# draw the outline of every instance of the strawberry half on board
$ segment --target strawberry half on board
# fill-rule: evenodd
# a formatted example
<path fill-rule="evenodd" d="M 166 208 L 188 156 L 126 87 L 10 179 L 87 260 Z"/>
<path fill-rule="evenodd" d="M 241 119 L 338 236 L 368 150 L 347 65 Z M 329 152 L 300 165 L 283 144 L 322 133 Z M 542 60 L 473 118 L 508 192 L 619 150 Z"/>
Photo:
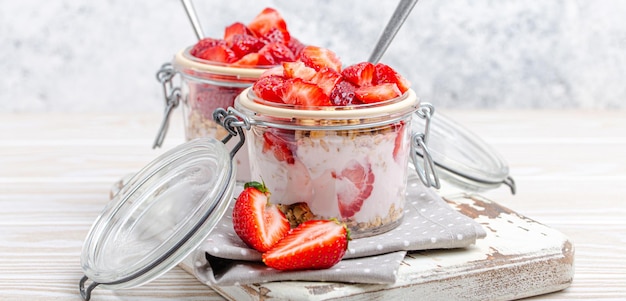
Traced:
<path fill-rule="evenodd" d="M 287 234 L 290 229 L 290 225 L 285 216 L 276 205 L 269 202 L 270 193 L 264 184 L 257 182 L 249 182 L 244 185 L 244 189 L 238 197 L 234 206 L 232 216 L 233 227 L 236 233 L 246 245 L 260 252 L 266 252 L 271 248 Z"/>
<path fill-rule="evenodd" d="M 291 270 L 324 269 L 329 268 L 341 261 L 347 249 L 350 238 L 349 231 L 345 225 L 335 220 L 309 220 L 290 230 L 288 234 L 271 249 L 262 255 L 263 262 L 268 266 L 278 270 Z"/>

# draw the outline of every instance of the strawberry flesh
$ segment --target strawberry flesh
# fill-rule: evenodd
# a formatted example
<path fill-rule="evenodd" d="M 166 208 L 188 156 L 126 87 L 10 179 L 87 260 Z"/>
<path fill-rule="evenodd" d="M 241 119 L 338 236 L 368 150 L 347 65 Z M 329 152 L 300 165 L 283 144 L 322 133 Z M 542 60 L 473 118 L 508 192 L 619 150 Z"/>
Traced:
<path fill-rule="evenodd" d="M 370 86 L 360 87 L 355 90 L 355 97 L 364 103 L 374 103 L 395 98 L 403 94 L 400 91 L 395 83 L 383 83 L 375 86 Z"/>
<path fill-rule="evenodd" d="M 269 203 L 269 193 L 263 184 L 256 182 L 246 183 L 244 189 L 237 199 L 233 209 L 232 217 L 234 230 L 246 245 L 260 252 L 265 252 L 270 249 L 287 234 L 290 228 L 290 224 L 282 212 L 276 205 Z"/>
<path fill-rule="evenodd" d="M 345 79 L 358 86 L 371 86 L 373 83 L 375 71 L 375 67 L 372 63 L 368 62 L 362 62 L 350 66 L 344 69 L 342 73 Z"/>
<path fill-rule="evenodd" d="M 294 156 L 291 150 L 290 145 L 294 142 L 290 142 L 291 139 L 286 132 L 276 129 L 269 129 L 263 133 L 264 144 L 263 147 L 263 153 L 272 152 L 274 156 L 278 161 L 285 162 L 288 164 L 294 164 L 295 162 Z"/>
<path fill-rule="evenodd" d="M 248 25 L 248 28 L 260 37 L 265 36 L 269 34 L 276 29 L 282 33 L 282 40 L 288 43 L 290 37 L 285 20 L 282 17 L 279 12 L 274 9 L 270 8 L 266 8 L 258 14 Z"/>
<path fill-rule="evenodd" d="M 275 75 L 261 77 L 253 86 L 253 90 L 256 95 L 260 97 L 264 100 L 272 102 L 283 103 L 282 98 L 282 86 L 285 82 L 285 78 L 281 76 Z"/>
<path fill-rule="evenodd" d="M 320 87 L 312 83 L 306 82 L 299 78 L 293 78 L 286 81 L 281 90 L 284 103 L 301 106 L 315 107 L 318 106 L 327 106 L 331 105 L 329 98 Z"/>
<path fill-rule="evenodd" d="M 333 175 L 336 179 L 338 204 L 340 213 L 343 218 L 350 218 L 359 212 L 364 202 L 372 193 L 374 180 L 374 175 L 371 169 L 371 165 L 367 163 L 364 165 L 352 159 L 343 170 L 339 174 L 333 173 Z"/>
<path fill-rule="evenodd" d="M 378 85 L 386 83 L 391 83 L 396 84 L 401 94 L 406 92 L 409 89 L 410 85 L 409 81 L 396 72 L 394 69 L 389 66 L 382 63 L 378 63 L 375 67 L 374 84 Z"/>
<path fill-rule="evenodd" d="M 328 49 L 309 45 L 304 48 L 300 56 L 300 60 L 307 66 L 311 67 L 318 71 L 324 67 L 332 69 L 338 72 L 341 72 L 341 62 L 337 55 L 333 52 Z"/>
<path fill-rule="evenodd" d="M 287 235 L 272 248 L 262 255 L 263 262 L 268 266 L 278 270 L 293 270 L 324 269 L 329 268 L 341 261 L 347 249 L 349 237 L 349 233 L 345 225 L 341 224 L 334 220 L 311 220 L 300 224 L 299 226 L 290 230 Z"/>
<path fill-rule="evenodd" d="M 355 92 L 358 87 L 350 82 L 344 79 L 340 79 L 338 83 L 333 88 L 329 96 L 332 103 L 336 106 L 346 106 L 354 104 L 358 104 L 361 102 L 355 98 Z"/>

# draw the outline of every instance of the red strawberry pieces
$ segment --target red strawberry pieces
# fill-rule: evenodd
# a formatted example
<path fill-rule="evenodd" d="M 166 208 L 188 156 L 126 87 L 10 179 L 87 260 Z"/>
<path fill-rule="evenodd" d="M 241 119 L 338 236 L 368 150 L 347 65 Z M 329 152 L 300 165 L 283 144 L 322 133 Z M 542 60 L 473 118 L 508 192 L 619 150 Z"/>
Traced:
<path fill-rule="evenodd" d="M 304 45 L 296 39 L 291 37 L 285 21 L 277 11 L 271 8 L 266 8 L 247 25 L 240 22 L 236 22 L 226 27 L 224 31 L 223 39 L 204 38 L 191 48 L 190 54 L 201 59 L 242 67 L 267 66 L 279 64 L 283 62 L 296 60 Z"/>
<path fill-rule="evenodd" d="M 306 46 L 302 51 L 300 56 L 300 60 L 307 66 L 313 68 L 318 71 L 324 67 L 332 69 L 340 73 L 342 64 L 340 60 L 337 55 L 333 52 L 327 49 L 319 47 L 313 46 Z"/>
<path fill-rule="evenodd" d="M 373 188 L 374 176 L 369 163 L 363 164 L 360 163 L 355 160 L 351 160 L 343 170 L 339 174 L 333 173 L 333 175 L 336 179 L 336 185 L 339 210 L 342 218 L 350 218 L 360 211 L 364 201 L 371 195 Z"/>
<path fill-rule="evenodd" d="M 276 129 L 269 129 L 263 133 L 264 144 L 263 145 L 263 153 L 272 152 L 274 156 L 278 161 L 285 162 L 288 164 L 294 164 L 295 162 L 294 156 L 290 146 L 294 143 L 289 141 L 291 137 L 287 135 L 293 135 L 292 132 L 288 134 L 287 131 L 283 131 Z"/>
<path fill-rule="evenodd" d="M 330 268 L 339 262 L 344 256 L 348 246 L 349 236 L 349 232 L 344 224 L 340 224 L 335 220 L 310 220 L 289 231 L 289 233 L 272 248 L 262 255 L 263 262 L 268 266 L 280 270 L 292 270 L 321 269 Z"/>
<path fill-rule="evenodd" d="M 347 67 L 342 70 L 341 62 L 335 53 L 327 49 L 314 46 L 305 46 L 301 51 L 298 62 L 284 62 L 281 67 L 276 67 L 261 75 L 261 79 L 254 85 L 253 89 L 258 96 L 265 98 L 260 92 L 268 95 L 268 101 L 295 105 L 305 109 L 314 109 L 321 106 L 345 106 L 375 103 L 399 97 L 409 89 L 409 82 L 390 67 L 382 63 L 374 64 L 367 62 L 358 63 Z M 275 76 L 282 77 L 282 81 L 275 79 L 268 81 L 263 81 L 263 77 Z M 276 85 L 271 87 L 267 85 Z"/>
<path fill-rule="evenodd" d="M 244 189 L 237 199 L 233 209 L 232 218 L 234 229 L 236 233 L 246 245 L 260 252 L 266 252 L 271 248 L 286 235 L 290 228 L 290 224 L 284 215 L 277 206 L 269 203 L 269 196 L 270 194 L 265 185 L 257 182 L 245 183 Z"/>
<path fill-rule="evenodd" d="M 262 37 L 267 35 L 271 35 L 274 30 L 278 30 L 282 35 L 282 39 L 285 43 L 289 42 L 290 38 L 290 34 L 287 29 L 287 26 L 285 21 L 282 17 L 279 12 L 274 9 L 270 8 L 266 8 L 260 13 L 248 24 L 248 28 L 256 34 L 257 36 Z"/>
<path fill-rule="evenodd" d="M 300 106 L 316 107 L 321 106 L 331 106 L 330 100 L 327 95 L 325 95 L 323 90 L 315 84 L 307 82 L 299 78 L 294 78 L 286 81 L 281 89 L 282 95 L 282 99 L 285 103 Z"/>

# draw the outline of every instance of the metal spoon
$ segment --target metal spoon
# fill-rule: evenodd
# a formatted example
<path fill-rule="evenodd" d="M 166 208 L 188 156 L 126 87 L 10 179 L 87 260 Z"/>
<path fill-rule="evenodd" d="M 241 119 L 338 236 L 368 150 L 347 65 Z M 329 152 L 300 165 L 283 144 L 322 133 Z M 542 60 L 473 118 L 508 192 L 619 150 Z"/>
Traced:
<path fill-rule="evenodd" d="M 191 23 L 198 40 L 204 39 L 204 35 L 198 18 L 191 0 L 181 0 L 182 3 L 184 7 L 188 17 Z"/>
<path fill-rule="evenodd" d="M 408 16 L 418 0 L 400 0 L 400 1 L 383 32 L 380 37 L 368 61 L 374 64 L 378 62 L 385 52 L 398 31 Z"/>

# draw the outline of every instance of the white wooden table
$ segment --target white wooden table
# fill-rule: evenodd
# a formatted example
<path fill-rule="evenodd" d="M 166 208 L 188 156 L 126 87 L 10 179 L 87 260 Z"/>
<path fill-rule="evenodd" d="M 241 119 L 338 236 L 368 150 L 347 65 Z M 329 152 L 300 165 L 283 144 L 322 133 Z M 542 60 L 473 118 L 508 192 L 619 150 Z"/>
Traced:
<path fill-rule="evenodd" d="M 175 117 L 163 149 L 152 150 L 151 145 L 161 118 L 159 114 L 131 115 L 114 114 L 105 115 L 95 114 L 0 114 L 0 295 L 2 300 L 79 300 L 78 281 L 82 275 L 80 257 L 82 243 L 90 226 L 107 201 L 111 185 L 122 176 L 136 171 L 165 150 L 183 142 L 181 121 Z M 571 286 L 564 290 L 533 298 L 556 300 L 589 299 L 626 299 L 626 111 L 580 111 L 444 111 L 448 116 L 472 130 L 494 146 L 507 160 L 518 187 L 518 194 L 513 197 L 505 187 L 481 195 L 566 234 L 575 247 L 575 275 Z M 96 288 L 92 300 L 139 300 L 156 298 L 182 300 L 223 300 L 221 296 L 178 267 L 151 283 L 131 290 L 111 291 Z"/>

